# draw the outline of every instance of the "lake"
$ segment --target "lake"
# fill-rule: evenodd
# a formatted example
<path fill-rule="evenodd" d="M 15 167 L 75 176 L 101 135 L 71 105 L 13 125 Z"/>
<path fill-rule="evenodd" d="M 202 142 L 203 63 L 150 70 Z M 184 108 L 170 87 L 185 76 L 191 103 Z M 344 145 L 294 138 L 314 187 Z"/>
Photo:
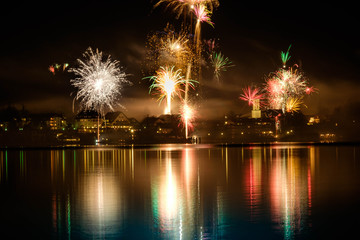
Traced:
<path fill-rule="evenodd" d="M 0 149 L 0 238 L 53 239 L 346 239 L 357 235 L 360 224 L 360 145 L 303 145 L 281 143 L 283 144 L 231 146 L 199 145 L 160 145 L 148 147 L 98 147 L 55 149 Z"/>

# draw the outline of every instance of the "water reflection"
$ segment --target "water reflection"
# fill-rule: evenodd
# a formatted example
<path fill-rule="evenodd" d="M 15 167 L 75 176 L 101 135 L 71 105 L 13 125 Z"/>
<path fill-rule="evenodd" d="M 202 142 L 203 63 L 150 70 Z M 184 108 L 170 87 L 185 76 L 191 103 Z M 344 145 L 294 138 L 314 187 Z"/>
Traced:
<path fill-rule="evenodd" d="M 0 152 L 0 185 L 3 180 L 7 181 L 8 177 L 8 152 L 6 151 L 2 152 Z"/>
<path fill-rule="evenodd" d="M 197 198 L 196 194 L 197 190 L 194 177 L 194 170 L 195 160 L 193 157 L 193 149 L 186 148 L 180 151 L 182 156 L 179 158 L 173 156 L 174 153 L 171 148 L 165 148 L 164 151 L 158 151 L 159 161 L 153 161 L 158 164 L 154 167 L 158 170 L 153 171 L 151 175 L 151 185 L 152 199 L 153 219 L 155 228 L 154 231 L 159 237 L 163 237 L 177 239 L 191 239 L 195 231 L 196 231 L 194 223 L 194 211 Z"/>
<path fill-rule="evenodd" d="M 315 190 L 319 192 L 327 187 L 316 182 L 320 171 L 321 152 L 329 164 L 338 164 L 339 159 L 351 159 L 343 162 L 348 174 L 353 167 L 355 172 L 340 180 L 343 184 L 352 181 L 358 182 L 356 159 L 357 147 L 347 150 L 340 149 L 331 154 L 319 147 L 283 146 L 228 148 L 201 148 L 190 145 L 168 145 L 150 149 L 115 149 L 105 148 L 40 151 L 0 151 L 0 189 L 2 195 L 13 199 L 19 196 L 30 201 L 27 205 L 29 213 L 20 212 L 20 214 L 39 215 L 50 226 L 42 225 L 42 231 L 54 238 L 69 239 L 74 238 L 79 239 L 130 238 L 181 239 L 212 239 L 225 238 L 229 239 L 246 237 L 291 239 L 311 233 L 313 225 L 313 211 L 316 199 Z M 10 202 L 3 198 L 1 203 Z"/>
<path fill-rule="evenodd" d="M 262 181 L 261 183 L 262 175 L 262 148 L 251 148 L 250 155 L 246 168 L 246 172 L 245 176 L 246 176 L 245 182 L 246 190 L 245 196 L 247 196 L 248 204 L 247 204 L 250 211 L 252 221 L 256 221 L 257 217 L 260 213 L 260 209 L 262 198 Z"/>
<path fill-rule="evenodd" d="M 270 178 L 271 184 L 270 189 L 271 187 L 271 206 L 272 218 L 279 228 L 283 229 L 284 235 L 284 239 L 290 239 L 294 237 L 292 236 L 302 229 L 307 220 L 308 214 L 310 212 L 311 186 L 311 173 L 309 177 L 309 164 L 302 164 L 303 158 L 300 158 L 293 148 L 289 148 L 285 149 L 274 149 L 274 152 L 272 164 L 273 164 Z M 305 161 L 308 162 L 309 158 Z"/>

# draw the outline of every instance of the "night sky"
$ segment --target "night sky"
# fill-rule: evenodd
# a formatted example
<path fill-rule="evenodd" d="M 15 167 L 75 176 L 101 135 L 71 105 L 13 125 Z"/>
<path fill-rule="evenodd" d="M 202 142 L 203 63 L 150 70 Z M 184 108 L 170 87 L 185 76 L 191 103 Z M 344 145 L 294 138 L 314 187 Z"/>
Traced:
<path fill-rule="evenodd" d="M 1 33 L 2 49 L 0 59 L 0 109 L 11 105 L 20 108 L 24 106 L 29 112 L 53 112 L 64 113 L 68 116 L 72 116 L 72 102 L 75 92 L 69 81 L 74 76 L 67 72 L 59 72 L 53 76 L 48 69 L 49 65 L 68 62 L 72 68 L 76 66 L 76 61 L 88 47 L 97 48 L 120 62 L 133 85 L 124 88 L 120 102 L 126 109 L 120 109 L 130 117 L 135 117 L 140 120 L 147 115 L 156 115 L 162 113 L 164 107 L 158 105 L 156 98 L 148 94 L 149 81 L 143 80 L 144 70 L 146 36 L 152 32 L 163 30 L 167 23 L 173 24 L 176 30 L 180 30 L 182 18 L 176 19 L 174 14 L 163 7 L 153 8 L 155 1 L 147 0 L 100 1 L 88 0 L 86 1 L 51 1 L 38 3 L 31 1 L 24 3 L 14 2 L 4 5 L 1 17 Z M 320 90 L 306 101 L 303 112 L 307 114 L 329 114 L 344 112 L 357 116 L 360 111 L 360 50 L 359 19 L 356 6 L 340 2 L 328 2 L 324 5 L 301 2 L 263 4 L 259 2 L 252 2 L 223 0 L 213 14 L 212 20 L 215 24 L 215 28 L 202 23 L 202 39 L 217 38 L 221 52 L 231 60 L 235 66 L 223 73 L 219 84 L 214 84 L 213 79 L 204 79 L 206 94 L 198 111 L 209 118 L 220 116 L 231 110 L 237 113 L 247 113 L 250 109 L 246 103 L 238 99 L 242 88 L 251 84 L 262 85 L 267 75 L 281 67 L 280 52 L 286 50 L 292 43 L 290 64 L 298 64 L 304 72 L 310 84 Z"/>

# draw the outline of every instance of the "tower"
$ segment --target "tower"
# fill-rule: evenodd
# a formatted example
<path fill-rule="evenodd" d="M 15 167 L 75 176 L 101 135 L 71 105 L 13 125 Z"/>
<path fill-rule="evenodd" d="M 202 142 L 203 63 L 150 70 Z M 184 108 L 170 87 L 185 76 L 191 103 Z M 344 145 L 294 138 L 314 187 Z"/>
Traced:
<path fill-rule="evenodd" d="M 254 118 L 261 118 L 260 102 L 260 100 L 259 99 L 255 99 L 254 101 L 253 99 L 253 107 L 251 117 Z"/>

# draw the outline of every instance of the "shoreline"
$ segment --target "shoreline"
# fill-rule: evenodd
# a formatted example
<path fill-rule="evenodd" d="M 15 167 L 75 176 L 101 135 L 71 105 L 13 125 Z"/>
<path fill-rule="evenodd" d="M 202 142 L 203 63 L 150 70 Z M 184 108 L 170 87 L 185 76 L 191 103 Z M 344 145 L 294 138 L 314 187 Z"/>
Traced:
<path fill-rule="evenodd" d="M 227 143 L 202 143 L 198 144 L 184 143 L 163 143 L 141 144 L 130 144 L 112 145 L 108 144 L 100 145 L 79 145 L 73 146 L 71 145 L 52 146 L 0 146 L 0 151 L 7 150 L 49 150 L 56 149 L 54 150 L 83 149 L 142 149 L 149 149 L 167 147 L 172 147 L 176 148 L 181 147 L 204 148 L 215 147 L 215 148 L 224 147 L 236 148 L 237 147 L 256 147 L 260 146 L 264 147 L 275 146 L 335 146 L 360 146 L 360 141 L 340 141 L 338 142 L 267 142 Z"/>

